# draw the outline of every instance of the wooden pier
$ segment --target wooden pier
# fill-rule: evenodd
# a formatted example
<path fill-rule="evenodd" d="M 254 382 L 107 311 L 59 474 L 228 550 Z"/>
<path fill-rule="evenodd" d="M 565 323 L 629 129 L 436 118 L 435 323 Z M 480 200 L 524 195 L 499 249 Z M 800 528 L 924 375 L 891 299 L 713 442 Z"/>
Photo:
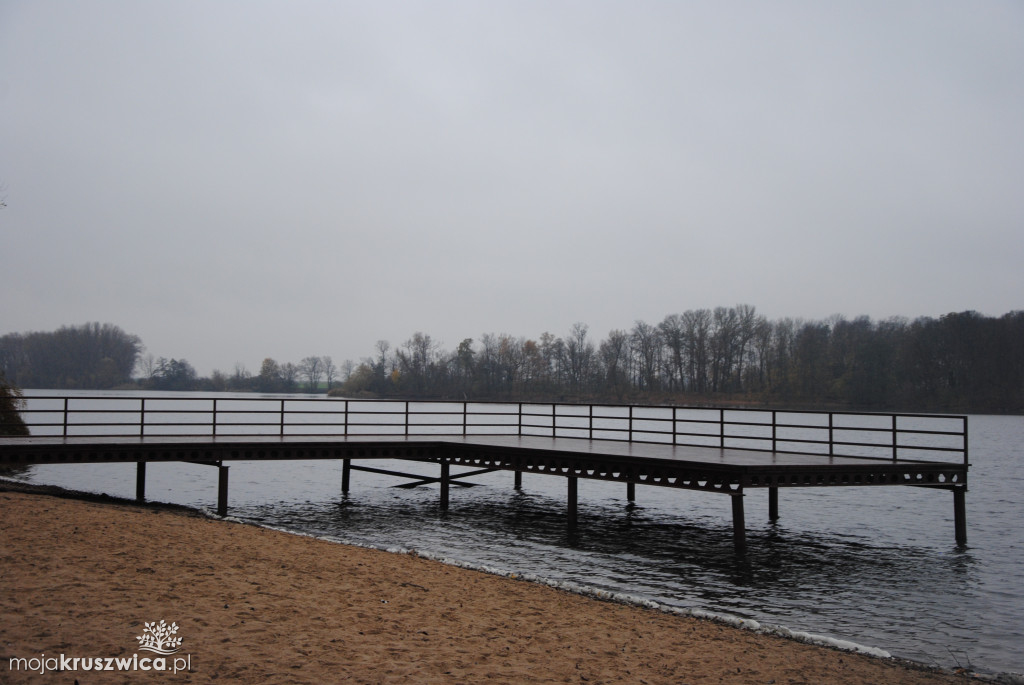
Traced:
<path fill-rule="evenodd" d="M 210 464 L 218 469 L 218 514 L 227 515 L 229 462 L 248 460 L 334 459 L 343 462 L 341 491 L 351 489 L 353 470 L 407 478 L 406 487 L 438 483 L 441 508 L 449 507 L 451 486 L 470 486 L 466 478 L 494 471 L 513 471 L 517 489 L 523 473 L 557 476 L 567 479 L 567 525 L 578 525 L 578 478 L 623 482 L 629 502 L 635 500 L 637 484 L 725 494 L 732 498 L 734 548 L 740 554 L 746 549 L 744 493 L 750 489 L 767 488 L 770 520 L 779 518 L 779 488 L 804 487 L 913 486 L 953 492 L 955 542 L 966 545 L 967 420 L 965 416 L 562 404 L 209 398 L 94 398 L 32 397 L 23 415 L 33 432 L 32 437 L 0 438 L 0 464 L 15 465 L 66 463 L 136 462 L 138 500 L 145 499 L 145 467 L 147 462 L 176 461 Z M 385 459 L 436 464 L 437 474 L 427 476 L 369 466 L 368 462 Z"/>

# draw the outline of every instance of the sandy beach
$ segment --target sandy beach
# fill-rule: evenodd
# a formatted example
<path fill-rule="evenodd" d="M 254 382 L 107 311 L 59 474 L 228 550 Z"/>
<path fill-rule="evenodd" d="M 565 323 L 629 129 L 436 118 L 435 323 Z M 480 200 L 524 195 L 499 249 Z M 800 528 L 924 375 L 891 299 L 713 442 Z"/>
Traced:
<path fill-rule="evenodd" d="M 235 683 L 547 683 L 965 683 L 962 676 L 738 629 L 717 623 L 583 597 L 541 585 L 458 568 L 414 556 L 359 548 L 206 517 L 186 510 L 25 493 L 0 486 L 0 567 L 2 614 L 0 625 L 0 681 L 14 683 L 230 682 Z M 165 657 L 140 649 L 162 620 L 182 642 L 175 653 Z M 84 670 L 86 659 L 116 670 Z M 12 669 L 11 658 L 26 660 Z M 40 670 L 24 672 L 34 662 Z"/>

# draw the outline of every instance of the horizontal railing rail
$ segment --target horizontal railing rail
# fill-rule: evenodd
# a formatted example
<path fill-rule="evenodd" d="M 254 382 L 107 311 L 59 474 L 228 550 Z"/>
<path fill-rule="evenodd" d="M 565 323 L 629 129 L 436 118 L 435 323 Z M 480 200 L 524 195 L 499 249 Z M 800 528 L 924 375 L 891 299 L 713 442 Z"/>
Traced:
<path fill-rule="evenodd" d="M 348 399 L 338 398 L 140 397 L 29 395 L 19 413 L 33 436 L 160 437 L 188 435 L 233 436 L 259 435 L 340 437 L 386 435 L 419 436 L 452 436 L 518 435 L 722 448 L 803 454 L 926 461 L 957 456 L 968 465 L 968 419 L 962 415 L 696 407 L 550 403 Z"/>

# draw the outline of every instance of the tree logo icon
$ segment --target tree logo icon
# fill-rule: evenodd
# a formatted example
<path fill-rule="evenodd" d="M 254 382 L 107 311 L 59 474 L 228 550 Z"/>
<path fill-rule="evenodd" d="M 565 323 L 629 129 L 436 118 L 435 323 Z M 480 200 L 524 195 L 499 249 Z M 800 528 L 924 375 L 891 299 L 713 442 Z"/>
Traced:
<path fill-rule="evenodd" d="M 159 624 L 146 622 L 142 635 L 136 637 L 140 644 L 140 649 L 164 655 L 173 654 L 180 650 L 183 637 L 175 637 L 179 626 L 173 622 L 169 625 L 162 619 Z"/>

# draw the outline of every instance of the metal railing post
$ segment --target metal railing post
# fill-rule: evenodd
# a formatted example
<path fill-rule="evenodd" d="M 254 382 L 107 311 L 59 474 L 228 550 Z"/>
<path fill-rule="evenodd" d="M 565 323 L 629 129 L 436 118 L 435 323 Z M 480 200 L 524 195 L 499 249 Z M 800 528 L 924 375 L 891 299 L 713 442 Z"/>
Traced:
<path fill-rule="evenodd" d="M 633 405 L 629 405 L 628 410 L 628 442 L 632 443 L 633 439 Z"/>
<path fill-rule="evenodd" d="M 968 465 L 968 420 L 968 416 L 963 416 L 962 421 L 963 427 L 962 431 L 963 439 L 963 463 L 966 468 Z"/>
<path fill-rule="evenodd" d="M 557 429 L 556 425 L 557 421 L 556 416 L 556 404 L 552 402 L 552 415 L 551 413 L 552 419 L 552 438 L 557 437 Z"/>
<path fill-rule="evenodd" d="M 462 424 L 462 434 L 465 438 L 468 434 L 468 401 L 463 401 Z"/>
<path fill-rule="evenodd" d="M 68 423 L 69 399 L 65 396 L 63 403 L 63 437 L 67 437 L 68 431 Z"/>
<path fill-rule="evenodd" d="M 777 451 L 777 414 L 776 410 L 772 410 L 771 414 L 772 418 L 772 450 L 773 452 Z"/>
<path fill-rule="evenodd" d="M 677 433 L 677 416 L 678 408 L 673 405 L 672 412 L 672 443 L 674 447 L 677 443 L 678 438 Z"/>
<path fill-rule="evenodd" d="M 588 424 L 588 439 L 593 440 L 593 403 L 587 406 L 589 411 Z"/>
<path fill-rule="evenodd" d="M 834 440 L 833 413 L 829 411 L 828 416 L 828 428 L 829 450 L 829 456 L 834 456 Z"/>
<path fill-rule="evenodd" d="M 892 454 L 892 460 L 897 462 L 898 456 L 898 441 L 897 418 L 897 414 L 891 414 Z"/>
<path fill-rule="evenodd" d="M 720 448 L 725 448 L 725 436 L 724 407 L 719 409 Z"/>
<path fill-rule="evenodd" d="M 212 435 L 215 436 L 217 435 L 217 398 L 213 398 L 212 423 Z"/>
<path fill-rule="evenodd" d="M 280 437 L 284 437 L 285 415 L 285 406 L 286 400 L 281 398 L 280 403 L 279 435 Z"/>
<path fill-rule="evenodd" d="M 407 437 L 409 436 L 409 422 L 410 402 L 405 400 L 404 425 L 404 436 Z"/>
<path fill-rule="evenodd" d="M 140 398 L 140 412 L 139 429 L 139 433 L 140 437 L 144 436 L 145 428 L 145 398 Z"/>
<path fill-rule="evenodd" d="M 344 435 L 347 439 L 349 432 L 349 400 L 344 400 Z"/>

